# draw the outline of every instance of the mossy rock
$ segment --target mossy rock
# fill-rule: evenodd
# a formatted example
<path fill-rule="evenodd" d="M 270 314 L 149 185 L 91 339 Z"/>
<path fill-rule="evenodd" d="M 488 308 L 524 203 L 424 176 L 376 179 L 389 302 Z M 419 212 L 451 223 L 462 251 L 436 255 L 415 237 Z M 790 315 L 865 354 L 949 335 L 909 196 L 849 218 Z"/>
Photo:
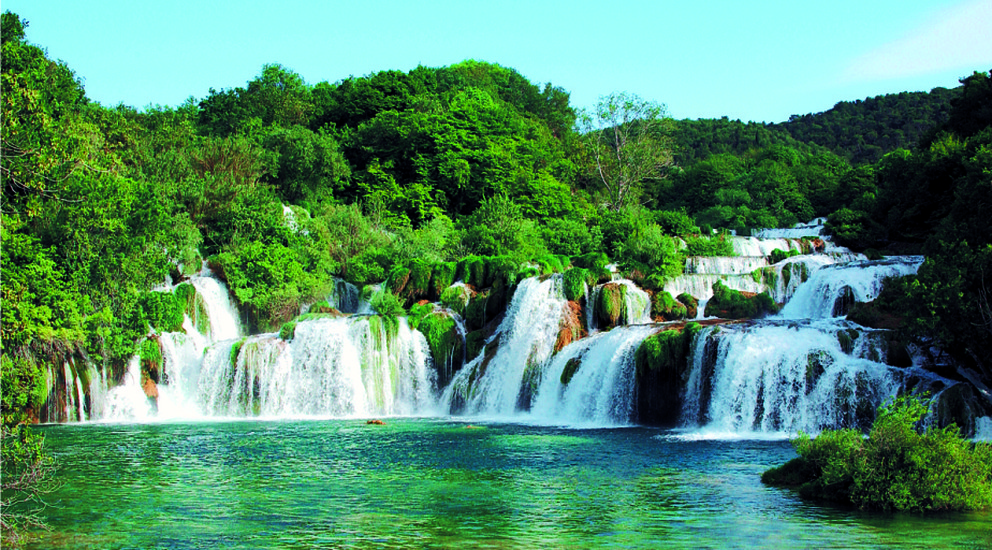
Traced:
<path fill-rule="evenodd" d="M 687 293 L 682 293 L 677 298 L 678 301 L 685 306 L 686 310 L 685 319 L 695 319 L 698 315 L 698 299 Z"/>
<path fill-rule="evenodd" d="M 444 306 L 461 315 L 465 315 L 466 309 L 474 294 L 468 286 L 462 284 L 450 286 L 441 293 L 440 301 Z"/>
<path fill-rule="evenodd" d="M 279 333 L 279 338 L 285 341 L 291 341 L 295 337 L 295 333 L 297 322 L 295 321 L 288 321 L 281 326 Z"/>
<path fill-rule="evenodd" d="M 464 258 L 457 263 L 456 278 L 478 289 L 489 287 L 490 280 L 487 273 L 486 259 L 478 256 L 469 256 Z"/>
<path fill-rule="evenodd" d="M 484 349 L 486 341 L 490 335 L 484 330 L 478 330 L 467 333 L 465 341 L 466 357 L 471 360 L 478 356 Z"/>
<path fill-rule="evenodd" d="M 669 292 L 665 291 L 657 291 L 651 294 L 651 313 L 653 318 L 660 318 L 665 321 L 675 321 L 687 318 L 687 306 L 675 300 Z"/>
<path fill-rule="evenodd" d="M 854 329 L 845 329 L 837 331 L 838 342 L 842 351 L 846 354 L 850 354 L 853 352 L 855 345 L 855 341 L 860 337 L 860 332 Z"/>
<path fill-rule="evenodd" d="M 680 330 L 676 328 L 657 332 L 644 339 L 635 352 L 635 366 L 637 394 L 637 422 L 654 425 L 677 425 L 681 413 L 684 382 L 688 369 L 690 348 L 694 338 L 702 328 L 698 323 L 688 323 Z"/>
<path fill-rule="evenodd" d="M 438 387 L 446 386 L 454 372 L 461 368 L 464 355 L 464 343 L 455 321 L 449 314 L 443 311 L 436 311 L 423 317 L 418 324 L 417 330 L 423 334 L 428 344 L 438 376 Z"/>
<path fill-rule="evenodd" d="M 626 319 L 627 310 L 626 305 L 626 298 L 627 286 L 616 283 L 607 283 L 601 287 L 596 299 L 594 306 L 594 315 L 599 325 L 605 328 L 612 328 L 624 323 Z"/>
<path fill-rule="evenodd" d="M 564 313 L 561 318 L 559 331 L 556 340 L 554 348 L 554 353 L 558 352 L 568 345 L 582 338 L 586 335 L 586 330 L 583 322 L 582 307 L 577 301 L 569 301 L 566 304 Z"/>
<path fill-rule="evenodd" d="M 771 264 L 775 264 L 784 260 L 801 254 L 801 252 L 797 250 L 784 251 L 780 249 L 775 249 L 768 255 L 768 262 Z"/>
<path fill-rule="evenodd" d="M 242 338 L 233 344 L 230 351 L 229 356 L 229 363 L 232 367 L 236 366 L 238 357 L 247 339 Z M 295 323 L 292 323 L 292 327 L 295 332 Z M 282 339 L 282 332 L 280 332 L 280 336 Z M 293 337 L 290 335 L 290 339 Z M 287 338 L 283 338 L 284 340 Z"/>
<path fill-rule="evenodd" d="M 150 379 L 157 384 L 160 380 L 160 376 L 162 372 L 163 358 L 160 343 L 157 337 L 151 337 L 143 340 L 139 346 L 138 353 L 140 361 L 142 377 Z"/>
<path fill-rule="evenodd" d="M 708 317 L 713 316 L 729 319 L 759 318 L 771 313 L 775 313 L 780 309 L 768 292 L 757 294 L 744 292 L 731 289 L 721 281 L 717 281 L 713 286 L 714 295 L 707 303 L 704 314 Z"/>
<path fill-rule="evenodd" d="M 563 386 L 568 385 L 575 373 L 581 365 L 581 358 L 575 357 L 577 358 L 572 358 L 567 361 L 560 377 L 560 381 Z"/>
<path fill-rule="evenodd" d="M 457 266 L 457 262 L 439 262 L 434 264 L 431 276 L 431 300 L 436 301 L 441 300 L 441 297 L 445 290 L 452 286 L 456 282 Z"/>

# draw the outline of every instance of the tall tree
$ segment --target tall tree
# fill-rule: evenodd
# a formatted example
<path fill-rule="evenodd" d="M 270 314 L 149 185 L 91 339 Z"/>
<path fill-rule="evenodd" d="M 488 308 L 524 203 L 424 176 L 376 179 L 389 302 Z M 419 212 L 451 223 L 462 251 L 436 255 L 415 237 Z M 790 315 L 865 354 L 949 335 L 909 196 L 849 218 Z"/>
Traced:
<path fill-rule="evenodd" d="M 606 196 L 606 206 L 613 211 L 619 211 L 638 197 L 645 181 L 663 179 L 667 167 L 672 165 L 673 157 L 672 122 L 663 104 L 645 100 L 634 94 L 619 92 L 600 98 L 593 112 L 584 113 L 581 119 L 583 133 L 587 136 L 587 142 L 594 165 L 596 177 L 603 186 Z"/>

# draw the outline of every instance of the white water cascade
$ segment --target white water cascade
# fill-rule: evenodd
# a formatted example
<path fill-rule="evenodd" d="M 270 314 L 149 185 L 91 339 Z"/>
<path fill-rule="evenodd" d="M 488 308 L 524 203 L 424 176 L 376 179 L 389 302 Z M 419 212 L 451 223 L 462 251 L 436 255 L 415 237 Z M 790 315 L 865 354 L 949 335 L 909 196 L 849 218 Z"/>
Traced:
<path fill-rule="evenodd" d="M 199 386 L 200 399 L 206 416 L 341 417 L 424 413 L 434 409 L 435 376 L 430 364 L 426 341 L 421 333 L 411 330 L 402 317 L 393 328 L 382 317 L 348 317 L 333 319 L 319 319 L 297 323 L 294 336 L 289 343 L 271 334 L 253 336 L 244 341 L 233 362 L 230 348 L 219 348 L 206 356 Z"/>
<path fill-rule="evenodd" d="M 633 421 L 636 392 L 634 355 L 641 342 L 658 329 L 652 325 L 616 327 L 608 332 L 601 332 L 571 344 L 558 353 L 544 371 L 534 396 L 530 416 L 534 421 L 559 423 L 575 426 L 607 426 L 628 425 Z"/>
<path fill-rule="evenodd" d="M 915 274 L 923 261 L 923 256 L 906 256 L 904 257 L 890 257 L 882 260 L 853 262 L 825 267 L 814 272 L 806 283 L 796 290 L 794 295 L 780 312 L 780 317 L 786 319 L 818 319 L 839 316 L 847 312 L 838 312 L 840 300 L 852 300 L 858 302 L 872 301 L 877 296 L 887 278 Z"/>
<path fill-rule="evenodd" d="M 463 404 L 465 413 L 478 415 L 505 416 L 517 413 L 521 388 L 525 381 L 525 376 L 536 377 L 552 354 L 566 304 L 562 288 L 562 276 L 556 274 L 542 282 L 532 277 L 520 282 L 505 317 L 493 338 L 498 338 L 498 345 L 494 355 L 487 358 L 485 351 L 458 372 L 441 399 L 451 407 Z"/>

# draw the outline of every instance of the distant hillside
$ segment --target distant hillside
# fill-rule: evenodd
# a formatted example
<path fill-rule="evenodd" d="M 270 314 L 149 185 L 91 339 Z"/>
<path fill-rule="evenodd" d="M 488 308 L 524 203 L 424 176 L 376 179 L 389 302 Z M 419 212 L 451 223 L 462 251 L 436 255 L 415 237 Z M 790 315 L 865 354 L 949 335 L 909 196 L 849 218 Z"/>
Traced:
<path fill-rule="evenodd" d="M 936 88 L 929 92 L 906 92 L 878 96 L 861 100 L 839 102 L 830 110 L 820 113 L 792 116 L 789 121 L 775 124 L 749 123 L 723 118 L 678 121 L 675 136 L 680 148 L 676 158 L 679 165 L 688 166 L 713 154 L 728 153 L 738 155 L 773 145 L 783 145 L 808 152 L 821 146 L 855 164 L 874 163 L 887 153 L 900 148 L 912 149 L 929 130 L 947 122 L 952 100 L 961 94 L 960 87 L 954 89 Z"/>
<path fill-rule="evenodd" d="M 689 166 L 712 155 L 725 153 L 740 155 L 752 150 L 762 149 L 774 145 L 782 145 L 804 151 L 809 147 L 798 141 L 783 129 L 760 123 L 744 123 L 739 120 L 731 120 L 724 117 L 720 119 L 681 120 L 676 123 L 675 138 L 678 148 L 676 155 L 676 163 L 682 166 Z"/>
<path fill-rule="evenodd" d="M 784 130 L 800 142 L 815 144 L 826 147 L 856 164 L 875 162 L 888 152 L 901 148 L 912 148 L 925 133 L 948 120 L 951 100 L 961 94 L 961 87 L 951 89 L 935 88 L 929 92 L 907 92 L 883 95 L 851 102 L 845 101 L 837 103 L 832 109 L 821 113 L 791 116 L 788 122 L 770 125 L 771 129 Z"/>

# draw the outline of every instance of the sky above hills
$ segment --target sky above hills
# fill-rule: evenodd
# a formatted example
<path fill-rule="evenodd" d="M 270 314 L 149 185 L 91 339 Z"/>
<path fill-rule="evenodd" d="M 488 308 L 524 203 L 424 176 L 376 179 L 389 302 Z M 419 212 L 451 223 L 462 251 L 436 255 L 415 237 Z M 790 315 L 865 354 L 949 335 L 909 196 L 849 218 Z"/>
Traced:
<path fill-rule="evenodd" d="M 445 66 L 470 58 L 512 67 L 535 84 L 549 82 L 570 92 L 573 107 L 589 108 L 604 94 L 623 90 L 667 105 L 673 118 L 728 118 L 746 121 L 782 122 L 791 115 L 825 111 L 837 102 L 890 93 L 956 86 L 960 78 L 992 67 L 992 0 L 838 0 L 828 2 L 764 1 L 619 1 L 615 2 L 515 0 L 497 2 L 455 1 L 390 1 L 218 0 L 135 2 L 129 0 L 4 0 L 2 6 L 28 20 L 27 39 L 68 64 L 83 81 L 88 96 L 104 105 L 178 105 L 191 97 L 198 101 L 215 90 L 244 86 L 267 63 L 280 63 L 312 84 L 391 69 L 407 71 L 419 65 Z"/>

